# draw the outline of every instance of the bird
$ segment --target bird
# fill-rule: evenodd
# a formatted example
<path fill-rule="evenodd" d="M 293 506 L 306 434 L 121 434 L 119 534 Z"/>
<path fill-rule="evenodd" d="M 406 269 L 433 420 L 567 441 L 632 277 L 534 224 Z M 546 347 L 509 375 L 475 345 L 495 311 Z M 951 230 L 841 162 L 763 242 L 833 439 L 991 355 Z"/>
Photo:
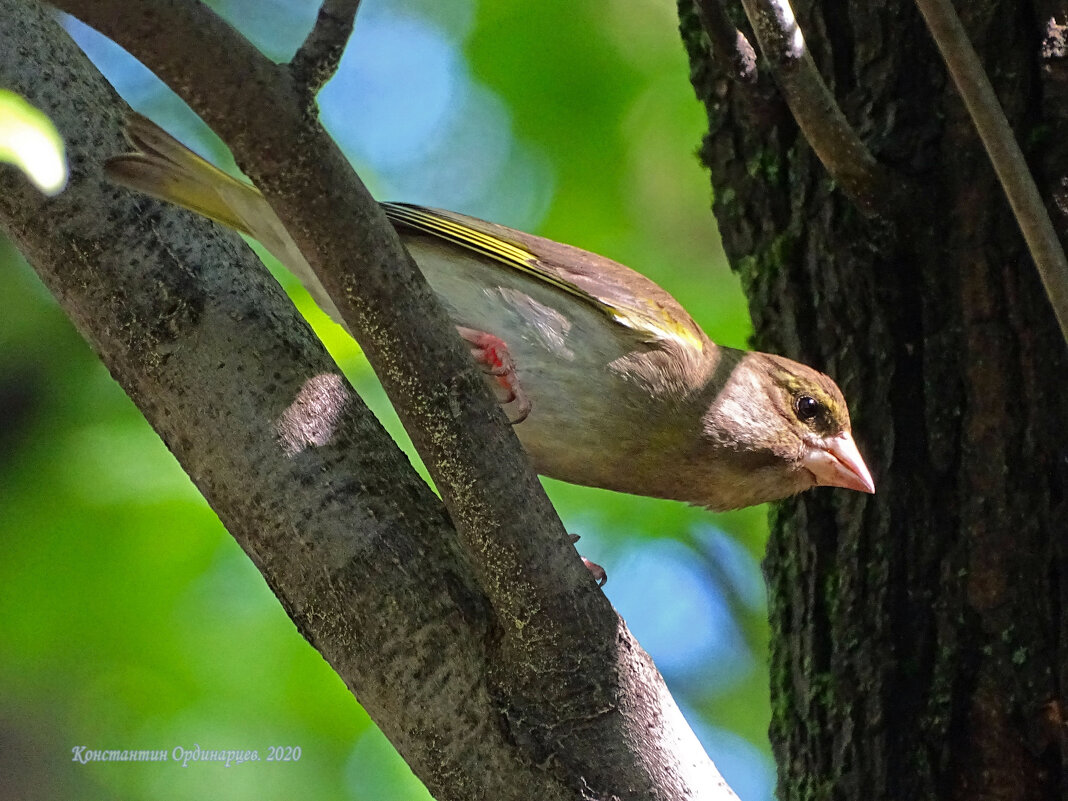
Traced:
<path fill-rule="evenodd" d="M 381 203 L 382 209 L 485 372 L 537 473 L 567 482 L 644 496 L 673 499 L 719 512 L 779 500 L 820 485 L 874 494 L 875 484 L 854 440 L 846 400 L 829 376 L 783 356 L 716 345 L 671 295 L 647 277 L 608 258 L 572 246 L 454 212 L 401 203 Z M 254 238 L 299 278 L 320 307 L 342 326 L 345 321 L 267 201 L 255 187 L 216 168 L 142 115 L 131 114 L 125 128 L 133 150 L 108 159 L 104 171 L 118 184 L 192 210 Z"/>

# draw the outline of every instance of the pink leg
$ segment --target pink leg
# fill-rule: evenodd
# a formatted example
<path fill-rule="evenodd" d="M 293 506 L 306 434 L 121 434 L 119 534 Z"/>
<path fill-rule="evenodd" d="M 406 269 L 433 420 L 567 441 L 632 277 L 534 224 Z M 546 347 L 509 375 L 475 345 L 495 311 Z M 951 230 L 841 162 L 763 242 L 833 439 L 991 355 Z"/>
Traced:
<path fill-rule="evenodd" d="M 523 392 L 515 373 L 515 364 L 504 341 L 495 335 L 473 329 L 457 326 L 457 330 L 463 339 L 471 345 L 471 354 L 487 374 L 494 376 L 498 400 L 503 405 L 516 404 L 509 415 L 511 424 L 515 425 L 525 421 L 531 410 L 531 403 Z"/>

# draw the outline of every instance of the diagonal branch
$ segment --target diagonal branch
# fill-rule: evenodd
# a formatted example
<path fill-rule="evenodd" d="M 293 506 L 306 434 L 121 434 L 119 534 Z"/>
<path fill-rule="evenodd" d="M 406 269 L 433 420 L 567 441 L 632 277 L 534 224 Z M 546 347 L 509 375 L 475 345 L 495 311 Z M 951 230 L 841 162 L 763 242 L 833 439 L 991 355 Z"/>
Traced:
<path fill-rule="evenodd" d="M 8 233 L 117 380 L 167 444 L 234 537 L 258 567 L 302 633 L 323 654 L 417 771 L 427 777 L 444 765 L 491 788 L 498 774 L 482 775 L 489 763 L 506 779 L 489 791 L 507 794 L 517 775 L 527 776 L 527 762 L 498 726 L 473 731 L 466 720 L 496 719 L 500 707 L 485 679 L 486 641 L 494 625 L 439 502 L 363 404 L 275 281 L 235 235 L 168 205 L 119 190 L 102 174 L 105 157 L 126 146 L 120 128 L 128 110 L 46 10 L 23 0 L 0 0 L 0 85 L 13 88 L 47 113 L 62 133 L 73 170 L 67 191 L 47 200 L 15 171 L 0 168 L 0 227 Z M 447 663 L 450 675 L 428 687 L 418 673 L 432 674 Z M 429 749 L 418 740 L 422 731 L 453 747 Z M 553 796 L 551 781 L 540 786 Z"/>
<path fill-rule="evenodd" d="M 360 0 L 324 0 L 313 28 L 289 64 L 294 81 L 304 87 L 310 101 L 318 92 L 335 73 L 353 29 L 356 15 L 360 5 Z"/>
<path fill-rule="evenodd" d="M 915 0 L 957 86 L 1001 183 L 1039 273 L 1064 338 L 1068 343 L 1068 261 L 1029 168 L 992 86 L 952 4 L 947 0 Z"/>
<path fill-rule="evenodd" d="M 852 200 L 868 214 L 887 210 L 892 202 L 894 184 L 888 171 L 878 163 L 850 125 L 819 73 L 807 47 L 788 0 L 741 0 L 762 51 L 804 136 L 832 177 Z"/>
<path fill-rule="evenodd" d="M 611 630 L 611 610 L 583 568 L 516 439 L 437 300 L 368 191 L 320 124 L 306 114 L 305 94 L 288 68 L 272 63 L 206 6 L 189 0 L 165 0 L 131 5 L 121 0 L 63 0 L 56 4 L 117 41 L 157 73 L 230 145 L 238 164 L 267 198 L 330 295 L 375 370 L 437 486 L 506 632 L 522 632 L 526 647 L 540 640 L 568 640 L 558 622 L 572 616 L 605 633 Z M 572 648 L 589 647 L 575 629 Z"/>

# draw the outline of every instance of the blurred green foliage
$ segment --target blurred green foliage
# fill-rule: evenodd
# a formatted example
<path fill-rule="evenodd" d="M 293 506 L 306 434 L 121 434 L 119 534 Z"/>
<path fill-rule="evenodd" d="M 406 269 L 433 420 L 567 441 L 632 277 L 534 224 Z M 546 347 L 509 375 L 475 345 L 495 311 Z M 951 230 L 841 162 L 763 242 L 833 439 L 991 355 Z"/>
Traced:
<path fill-rule="evenodd" d="M 412 801 L 427 794 L 320 656 L 300 637 L 260 577 L 159 441 L 11 247 L 0 247 L 0 531 L 6 554 L 0 569 L 0 769 L 7 797 L 26 799 L 352 799 Z M 368 77 L 367 70 L 386 58 L 370 38 L 355 41 L 367 58 L 339 79 L 325 117 L 370 186 L 399 199 L 449 205 L 609 255 L 648 274 L 675 295 L 720 343 L 744 347 L 749 325 L 738 284 L 725 266 L 712 219 L 707 178 L 694 155 L 704 129 L 670 4 L 644 0 L 544 0 L 540 3 L 365 0 L 356 28 L 368 38 L 425 36 L 427 54 L 440 47 L 443 121 L 423 120 L 429 133 L 401 154 L 380 150 L 396 134 L 367 139 L 377 119 L 361 119 L 361 109 L 416 89 L 404 81 L 388 84 L 402 65 Z M 713 516 L 703 510 L 549 482 L 549 490 L 569 529 L 581 533 L 580 550 L 609 569 L 608 595 L 652 654 L 723 772 L 746 801 L 771 797 L 764 597 L 758 567 L 765 536 L 764 509 Z M 71 749 L 171 749 L 198 745 L 205 749 L 302 748 L 299 762 L 241 764 L 74 763 Z M 314 2 L 213 3 L 275 58 L 287 58 L 315 16 Z M 220 150 L 172 97 L 118 53 L 92 53 L 135 105 L 220 158 Z M 405 438 L 356 346 L 280 274 L 345 370 L 392 431 Z M 419 122 L 397 113 L 399 131 L 417 130 Z M 485 153 L 496 154 L 495 172 L 478 163 Z"/>
<path fill-rule="evenodd" d="M 67 175 L 63 141 L 49 118 L 16 93 L 0 89 L 0 162 L 13 164 L 23 170 L 27 177 L 45 194 L 54 195 L 63 189 L 66 183 Z"/>

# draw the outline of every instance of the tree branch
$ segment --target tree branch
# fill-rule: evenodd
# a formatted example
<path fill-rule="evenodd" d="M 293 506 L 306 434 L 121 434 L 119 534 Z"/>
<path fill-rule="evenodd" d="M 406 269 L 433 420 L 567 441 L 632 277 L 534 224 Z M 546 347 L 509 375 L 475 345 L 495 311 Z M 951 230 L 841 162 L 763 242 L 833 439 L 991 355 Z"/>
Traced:
<path fill-rule="evenodd" d="M 73 171 L 67 191 L 47 200 L 13 169 L 0 169 L 0 221 L 122 387 L 132 397 L 272 587 L 304 636 L 323 654 L 413 766 L 433 787 L 435 775 L 451 770 L 507 794 L 506 776 L 528 775 L 529 767 L 501 727 L 472 730 L 465 720 L 495 720 L 500 711 L 485 678 L 486 641 L 493 622 L 439 502 L 353 391 L 275 281 L 235 235 L 174 207 L 124 191 L 105 180 L 105 157 L 126 147 L 121 131 L 127 109 L 52 18 L 33 2 L 0 0 L 0 85 L 13 88 L 51 116 L 64 137 Z M 429 751 L 418 739 L 420 732 L 458 746 L 447 751 Z M 451 674 L 430 684 L 416 680 L 420 670 L 431 676 L 445 664 Z M 553 797 L 560 789 L 547 778 L 541 785 Z"/>
<path fill-rule="evenodd" d="M 922 14 L 974 123 L 1007 197 L 1039 273 L 1064 338 L 1068 343 L 1068 262 L 1026 161 L 990 82 L 952 4 L 947 0 L 915 0 Z"/>
<path fill-rule="evenodd" d="M 303 86 L 310 103 L 335 73 L 353 29 L 356 15 L 360 5 L 360 0 L 325 0 L 320 8 L 315 25 L 289 64 L 296 84 Z"/>
<path fill-rule="evenodd" d="M 809 52 L 788 0 L 741 0 L 764 56 L 768 60 L 788 105 L 804 136 L 832 177 L 858 206 L 867 213 L 886 211 L 892 206 L 894 184 L 887 170 L 876 161 L 850 125 L 821 77 Z"/>
<path fill-rule="evenodd" d="M 0 171 L 0 220 L 264 575 L 306 638 L 324 654 L 436 797 L 513 799 L 594 797 L 730 799 L 734 797 L 687 727 L 654 667 L 570 553 L 565 560 L 551 542 L 543 565 L 531 565 L 537 549 L 508 541 L 522 528 L 539 541 L 525 504 L 498 528 L 465 533 L 466 549 L 444 519 L 440 505 L 366 411 L 281 292 L 235 238 L 177 209 L 125 192 L 105 182 L 102 163 L 125 147 L 119 130 L 126 111 L 49 15 L 29 0 L 0 0 L 0 85 L 12 86 L 49 114 L 65 137 L 72 166 L 71 187 L 56 200 L 45 201 L 13 170 Z M 286 68 L 271 69 L 216 31 L 197 41 L 196 57 L 216 79 L 204 87 L 177 79 L 182 69 L 170 63 L 170 74 L 194 100 L 217 93 L 236 121 L 205 100 L 228 139 L 242 142 L 246 170 L 267 183 L 277 208 L 289 212 L 308 202 L 307 215 L 288 214 L 317 265 L 328 257 L 315 236 L 339 248 L 339 230 L 357 234 L 356 248 L 347 254 L 358 272 L 322 271 L 346 315 L 366 327 L 387 326 L 366 336 L 390 385 L 409 404 L 428 377 L 403 372 L 433 348 L 398 333 L 388 314 L 404 289 L 422 292 L 418 278 L 379 276 L 374 257 L 389 265 L 398 248 L 362 214 L 360 191 L 329 172 L 338 163 L 312 130 L 292 122 L 296 109 L 265 106 L 273 98 L 300 99 Z M 124 21 L 181 64 L 191 25 L 217 26 L 186 4 L 162 3 L 127 11 Z M 408 411 L 409 422 L 440 425 L 441 390 L 426 400 L 432 411 Z M 436 354 L 428 369 L 448 387 L 463 385 L 449 370 L 451 354 Z M 485 585 L 518 562 L 521 587 Z M 224 77 L 233 73 L 266 95 L 244 98 Z M 296 156 L 292 174 L 325 179 L 311 190 L 286 172 L 286 155 Z M 471 487 L 461 502 L 486 502 L 484 487 Z M 451 409 L 464 425 L 482 424 L 461 408 Z M 437 447 L 449 436 L 440 430 L 422 438 Z M 235 60 L 216 72 L 219 48 Z M 471 559 L 500 555 L 502 564 L 486 566 Z M 164 7 L 181 12 L 175 19 L 153 13 Z M 523 613 L 528 632 L 506 615 Z M 258 123 L 267 130 L 249 133 L 241 127 Z M 463 388 L 444 393 L 457 404 Z M 368 283 L 369 298 L 352 285 Z"/>
<path fill-rule="evenodd" d="M 238 164 L 267 198 L 328 292 L 376 372 L 436 484 L 500 620 L 503 632 L 530 656 L 545 655 L 549 641 L 573 650 L 590 649 L 589 630 L 601 631 L 600 648 L 607 648 L 613 626 L 610 608 L 582 566 L 506 420 L 441 307 L 373 198 L 318 121 L 307 116 L 303 90 L 288 69 L 272 63 L 206 6 L 187 0 L 169 0 L 131 5 L 121 0 L 62 0 L 55 4 L 122 44 L 182 96 L 230 146 Z M 583 621 L 564 630 L 563 620 Z"/>

